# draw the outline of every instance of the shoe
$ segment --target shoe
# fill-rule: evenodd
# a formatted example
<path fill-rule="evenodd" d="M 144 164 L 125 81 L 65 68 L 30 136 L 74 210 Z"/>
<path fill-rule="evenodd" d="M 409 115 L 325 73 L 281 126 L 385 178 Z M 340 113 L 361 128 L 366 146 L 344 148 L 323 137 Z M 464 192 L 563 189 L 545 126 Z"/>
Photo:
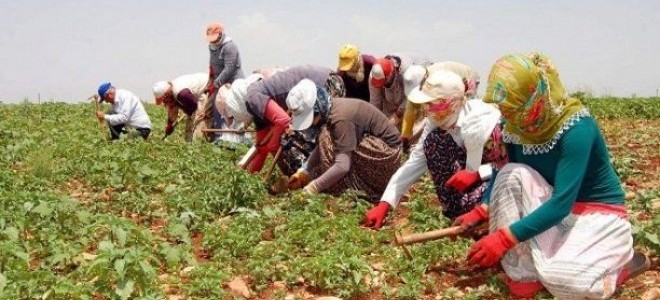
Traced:
<path fill-rule="evenodd" d="M 628 280 L 637 276 L 641 274 L 650 269 L 651 264 L 650 260 L 647 256 L 643 254 L 638 252 L 634 252 L 633 256 L 629 262 L 625 264 L 619 275 L 617 279 L 617 286 L 620 286 Z"/>

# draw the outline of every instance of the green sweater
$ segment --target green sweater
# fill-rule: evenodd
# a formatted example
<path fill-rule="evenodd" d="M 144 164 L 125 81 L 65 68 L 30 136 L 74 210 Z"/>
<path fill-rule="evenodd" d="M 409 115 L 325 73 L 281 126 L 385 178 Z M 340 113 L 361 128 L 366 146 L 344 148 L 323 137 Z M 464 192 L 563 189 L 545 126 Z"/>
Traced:
<path fill-rule="evenodd" d="M 507 148 L 510 162 L 526 164 L 540 173 L 547 182 L 554 187 L 552 197 L 531 213 L 511 225 L 510 229 L 514 236 L 521 242 L 535 236 L 556 225 L 570 213 L 575 201 L 582 202 L 595 202 L 609 204 L 624 204 L 624 194 L 618 177 L 611 163 L 604 139 L 593 117 L 583 117 L 567 130 L 562 135 L 555 146 L 549 152 L 541 154 L 523 154 L 523 145 L 507 144 Z M 490 199 L 490 191 L 495 180 L 492 179 L 483 199 L 486 204 Z"/>

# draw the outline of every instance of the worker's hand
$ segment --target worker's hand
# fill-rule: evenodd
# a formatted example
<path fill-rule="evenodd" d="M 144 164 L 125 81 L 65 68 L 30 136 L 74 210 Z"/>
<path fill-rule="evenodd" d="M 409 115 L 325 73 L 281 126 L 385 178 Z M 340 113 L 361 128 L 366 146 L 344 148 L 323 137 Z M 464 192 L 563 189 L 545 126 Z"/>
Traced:
<path fill-rule="evenodd" d="M 165 134 L 169 136 L 170 135 L 173 133 L 174 129 L 174 127 L 172 123 L 168 122 L 166 126 L 165 133 Z"/>
<path fill-rule="evenodd" d="M 445 186 L 453 188 L 460 193 L 464 193 L 470 187 L 476 183 L 482 181 L 478 172 L 473 172 L 466 170 L 460 170 L 453 175 L 445 184 Z"/>
<path fill-rule="evenodd" d="M 389 119 L 390 123 L 395 126 L 398 126 L 400 121 L 400 119 L 396 114 L 392 114 Z"/>
<path fill-rule="evenodd" d="M 489 218 L 488 212 L 483 204 L 477 204 L 472 210 L 456 218 L 451 226 L 461 226 L 464 230 L 468 230 L 473 228 L 485 221 Z"/>
<path fill-rule="evenodd" d="M 379 229 L 383 226 L 384 220 L 387 216 L 391 208 L 389 204 L 385 201 L 381 201 L 375 206 L 366 212 L 364 221 L 363 226 L 373 229 Z"/>
<path fill-rule="evenodd" d="M 317 185 L 312 181 L 303 188 L 304 191 L 309 195 L 315 195 L 319 193 L 319 190 Z"/>
<path fill-rule="evenodd" d="M 303 188 L 304 186 L 308 184 L 310 180 L 309 175 L 306 171 L 299 170 L 289 178 L 287 185 L 290 191 L 291 190 L 295 190 Z"/>
<path fill-rule="evenodd" d="M 484 237 L 472 245 L 467 254 L 467 258 L 470 264 L 474 265 L 478 265 L 485 268 L 495 265 L 507 251 L 515 246 L 516 242 L 508 229 L 502 228 L 499 230 Z"/>
<path fill-rule="evenodd" d="M 212 79 L 211 77 L 206 87 L 205 88 L 204 93 L 205 93 L 210 96 L 211 95 L 214 93 L 215 89 L 214 83 Z M 210 99 L 207 101 L 212 101 L 215 99 Z"/>
<path fill-rule="evenodd" d="M 97 111 L 96 113 L 97 119 L 102 120 L 104 119 L 105 113 L 101 111 Z"/>

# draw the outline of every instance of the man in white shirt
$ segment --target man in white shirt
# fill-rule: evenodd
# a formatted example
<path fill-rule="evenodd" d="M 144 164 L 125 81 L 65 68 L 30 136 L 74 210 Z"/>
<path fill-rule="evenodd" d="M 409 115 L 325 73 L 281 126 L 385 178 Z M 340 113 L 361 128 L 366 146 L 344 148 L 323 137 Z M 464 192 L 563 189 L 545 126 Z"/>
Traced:
<path fill-rule="evenodd" d="M 134 127 L 143 139 L 147 139 L 151 131 L 151 122 L 148 115 L 138 97 L 128 90 L 121 89 L 117 89 L 109 82 L 105 82 L 99 86 L 98 93 L 100 97 L 100 101 L 106 101 L 112 105 L 111 113 L 107 114 L 101 111 L 96 112 L 98 120 L 105 120 L 109 126 L 112 140 L 118 139 L 125 126 L 129 126 Z"/>

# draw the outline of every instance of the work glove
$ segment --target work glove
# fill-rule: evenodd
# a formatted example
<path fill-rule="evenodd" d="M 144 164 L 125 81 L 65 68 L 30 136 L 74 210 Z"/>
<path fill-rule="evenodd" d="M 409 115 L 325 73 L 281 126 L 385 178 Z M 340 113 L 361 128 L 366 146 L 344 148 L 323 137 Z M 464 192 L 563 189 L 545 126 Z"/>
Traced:
<path fill-rule="evenodd" d="M 481 204 L 477 204 L 472 210 L 456 218 L 452 224 L 452 226 L 461 226 L 464 230 L 468 230 L 473 228 L 485 221 L 489 219 L 488 213 L 485 208 Z"/>
<path fill-rule="evenodd" d="M 307 172 L 300 170 L 299 170 L 289 178 L 287 185 L 289 190 L 295 190 L 300 189 L 307 185 L 309 183 L 310 179 L 310 178 Z"/>
<path fill-rule="evenodd" d="M 467 258 L 470 265 L 478 265 L 485 268 L 495 265 L 508 250 L 514 247 L 516 244 L 505 232 L 505 228 L 498 229 L 499 230 L 484 237 L 472 245 L 467 254 Z"/>
<path fill-rule="evenodd" d="M 384 220 L 387 216 L 391 208 L 389 204 L 384 201 L 380 201 L 377 205 L 373 207 L 368 211 L 366 212 L 364 221 L 363 226 L 373 229 L 379 229 L 383 226 Z"/>
<path fill-rule="evenodd" d="M 460 193 L 465 193 L 465 191 L 476 183 L 481 181 L 479 173 L 466 170 L 460 170 L 453 175 L 445 184 L 446 188 L 447 187 L 453 188 Z"/>
<path fill-rule="evenodd" d="M 172 134 L 174 130 L 174 127 L 172 123 L 168 122 L 165 129 L 165 135 L 167 135 L 168 136 Z"/>

